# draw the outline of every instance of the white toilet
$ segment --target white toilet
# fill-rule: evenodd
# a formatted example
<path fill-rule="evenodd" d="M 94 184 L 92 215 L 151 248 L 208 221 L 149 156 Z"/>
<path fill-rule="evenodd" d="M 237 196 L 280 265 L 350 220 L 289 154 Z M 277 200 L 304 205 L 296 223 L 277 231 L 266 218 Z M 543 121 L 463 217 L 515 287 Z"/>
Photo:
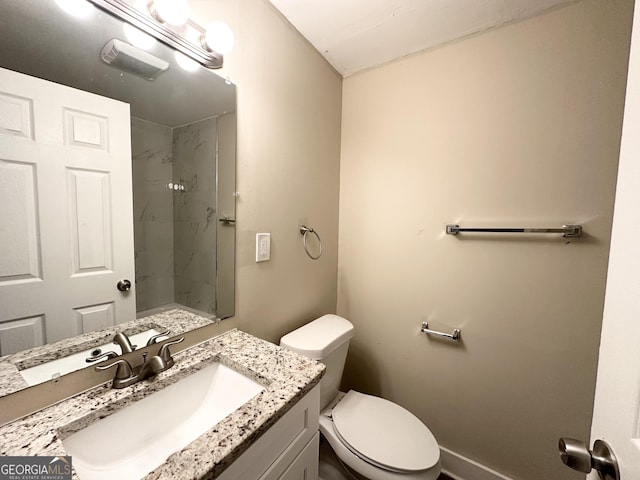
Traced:
<path fill-rule="evenodd" d="M 440 451 L 436 440 L 428 428 L 416 417 L 404 408 L 387 400 L 353 391 L 341 393 L 339 388 L 350 340 L 353 335 L 354 327 L 349 321 L 336 315 L 325 315 L 283 336 L 279 345 L 300 354 L 318 360 L 326 365 L 326 371 L 321 383 L 320 416 L 320 431 L 342 463 L 349 467 L 350 473 L 371 480 L 436 480 L 440 473 Z"/>

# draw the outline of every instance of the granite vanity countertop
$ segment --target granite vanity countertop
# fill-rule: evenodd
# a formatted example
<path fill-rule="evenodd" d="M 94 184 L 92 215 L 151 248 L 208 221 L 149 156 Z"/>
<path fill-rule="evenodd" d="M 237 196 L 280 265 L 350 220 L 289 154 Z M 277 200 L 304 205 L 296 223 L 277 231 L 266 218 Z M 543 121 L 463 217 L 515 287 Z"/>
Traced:
<path fill-rule="evenodd" d="M 0 454 L 16 456 L 51 455 L 66 455 L 62 440 L 92 423 L 113 413 L 217 361 L 237 370 L 265 386 L 263 391 L 182 450 L 170 456 L 165 463 L 146 476 L 147 480 L 165 479 L 178 480 L 215 478 L 300 399 L 319 382 L 324 372 L 323 365 L 241 331 L 233 330 L 174 355 L 175 366 L 150 379 L 120 390 L 111 389 L 111 381 L 0 428 Z"/>
<path fill-rule="evenodd" d="M 29 386 L 18 371 L 54 360 L 104 344 L 110 344 L 116 332 L 123 332 L 130 336 L 139 333 L 152 329 L 160 331 L 169 330 L 171 336 L 179 335 L 193 329 L 217 322 L 182 309 L 172 309 L 164 312 L 144 317 L 107 328 L 97 330 L 49 344 L 33 348 L 9 355 L 0 357 L 0 396 L 12 393 Z"/>

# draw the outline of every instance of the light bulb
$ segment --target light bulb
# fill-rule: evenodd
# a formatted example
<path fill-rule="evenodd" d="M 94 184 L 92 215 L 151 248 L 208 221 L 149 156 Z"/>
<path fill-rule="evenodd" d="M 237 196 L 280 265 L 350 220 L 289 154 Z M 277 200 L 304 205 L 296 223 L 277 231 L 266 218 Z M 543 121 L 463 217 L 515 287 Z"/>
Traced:
<path fill-rule="evenodd" d="M 56 4 L 63 10 L 67 13 L 75 17 L 80 18 L 85 18 L 89 16 L 93 10 L 93 6 L 88 1 L 84 0 L 55 0 Z"/>
<path fill-rule="evenodd" d="M 185 70 L 185 71 L 192 72 L 196 71 L 199 67 L 199 63 L 180 52 L 175 50 L 175 58 L 179 66 Z"/>
<path fill-rule="evenodd" d="M 168 23 L 175 26 L 180 26 L 184 24 L 188 21 L 189 13 L 189 8 L 187 0 L 155 0 L 150 4 L 149 9 L 153 16 L 159 21 Z"/>
<path fill-rule="evenodd" d="M 128 23 L 124 23 L 123 26 L 124 32 L 126 37 L 131 44 L 141 49 L 145 50 L 149 50 L 155 45 L 156 41 L 153 37 L 145 33 L 139 29 Z"/>
<path fill-rule="evenodd" d="M 223 55 L 231 51 L 234 45 L 234 34 L 230 27 L 225 23 L 221 21 L 213 21 L 208 27 L 204 39 L 205 47 L 212 51 L 219 53 Z"/>

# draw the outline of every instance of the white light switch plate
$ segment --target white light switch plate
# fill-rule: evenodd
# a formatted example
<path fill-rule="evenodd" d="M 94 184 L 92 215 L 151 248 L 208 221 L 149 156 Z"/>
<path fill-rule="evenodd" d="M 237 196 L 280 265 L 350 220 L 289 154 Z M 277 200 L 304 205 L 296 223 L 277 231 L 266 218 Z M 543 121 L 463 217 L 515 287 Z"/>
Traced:
<path fill-rule="evenodd" d="M 256 262 L 261 262 L 270 260 L 270 233 L 256 233 Z"/>

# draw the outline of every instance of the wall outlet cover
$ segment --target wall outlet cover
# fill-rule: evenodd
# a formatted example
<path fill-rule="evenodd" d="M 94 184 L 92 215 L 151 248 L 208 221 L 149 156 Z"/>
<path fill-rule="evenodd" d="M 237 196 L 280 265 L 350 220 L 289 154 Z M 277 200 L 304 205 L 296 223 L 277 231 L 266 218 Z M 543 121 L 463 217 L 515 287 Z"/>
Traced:
<path fill-rule="evenodd" d="M 256 262 L 270 261 L 270 233 L 256 233 Z"/>

